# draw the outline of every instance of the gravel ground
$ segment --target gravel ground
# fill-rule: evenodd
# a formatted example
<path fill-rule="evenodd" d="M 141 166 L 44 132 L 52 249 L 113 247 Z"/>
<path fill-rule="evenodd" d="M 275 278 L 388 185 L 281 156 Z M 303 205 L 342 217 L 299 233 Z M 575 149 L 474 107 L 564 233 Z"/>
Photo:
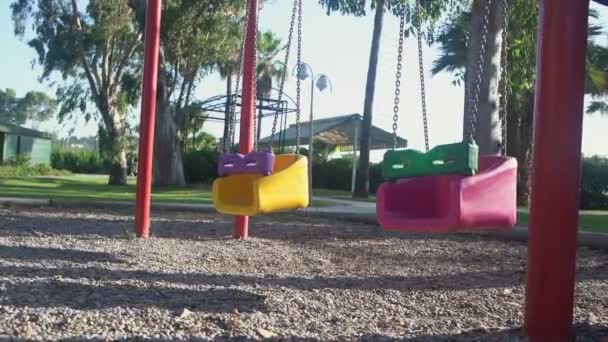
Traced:
<path fill-rule="evenodd" d="M 520 341 L 526 257 L 525 244 L 471 235 L 432 236 L 426 235 L 399 235 L 380 233 L 373 226 L 299 216 L 283 215 L 253 219 L 250 241 L 235 241 L 229 238 L 233 226 L 228 218 L 210 214 L 178 213 L 156 213 L 154 221 L 154 237 L 148 240 L 133 239 L 130 212 L 79 211 L 55 209 L 2 209 L 0 213 L 0 340 L 60 339 L 127 340 L 148 339 L 159 340 L 193 339 L 208 340 L 287 339 L 304 340 Z M 608 251 L 579 248 L 576 314 L 578 341 L 608 341 Z"/>

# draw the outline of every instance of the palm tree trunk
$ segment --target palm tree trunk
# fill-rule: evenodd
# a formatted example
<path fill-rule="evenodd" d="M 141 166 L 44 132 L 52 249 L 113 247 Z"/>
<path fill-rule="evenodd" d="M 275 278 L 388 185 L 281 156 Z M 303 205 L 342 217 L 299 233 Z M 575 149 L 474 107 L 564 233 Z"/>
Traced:
<path fill-rule="evenodd" d="M 358 174 L 356 182 L 356 190 L 354 196 L 365 198 L 369 196 L 369 180 L 370 176 L 369 171 L 370 159 L 371 127 L 372 123 L 373 107 L 379 54 L 385 7 L 385 0 L 377 0 L 375 13 L 374 24 L 367 77 L 363 115 L 363 119 L 360 144 L 360 158 Z"/>
<path fill-rule="evenodd" d="M 502 37 L 502 12 L 503 1 L 493 1 L 488 21 L 487 41 L 483 58 L 483 72 L 481 76 L 477 119 L 474 136 L 479 148 L 481 155 L 494 154 L 499 154 L 502 139 L 499 112 L 499 98 L 500 64 Z M 472 101 L 472 93 L 479 69 L 479 58 L 483 31 L 482 27 L 484 20 L 483 14 L 486 0 L 474 0 L 471 21 L 471 35 L 469 40 L 465 92 L 465 109 L 463 136 L 467 137 L 471 129 L 470 116 L 470 101 Z"/>

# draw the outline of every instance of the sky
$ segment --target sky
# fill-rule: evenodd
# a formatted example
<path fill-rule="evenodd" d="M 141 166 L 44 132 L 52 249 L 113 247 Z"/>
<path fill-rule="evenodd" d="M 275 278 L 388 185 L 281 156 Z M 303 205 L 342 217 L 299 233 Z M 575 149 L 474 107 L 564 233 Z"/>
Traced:
<path fill-rule="evenodd" d="M 357 18 L 333 14 L 329 17 L 316 1 L 303 1 L 303 61 L 309 64 L 316 74 L 326 74 L 333 84 L 333 91 L 315 92 L 314 118 L 324 118 L 343 114 L 362 113 L 373 22 L 373 15 Z M 462 136 L 463 89 L 452 84 L 453 76 L 447 73 L 431 76 L 430 69 L 438 51 L 436 47 L 424 47 L 424 55 L 430 139 L 431 146 L 460 140 Z M 0 88 L 14 88 L 19 96 L 30 90 L 44 91 L 53 96 L 55 90 L 48 84 L 42 84 L 37 80 L 42 70 L 34 64 L 35 52 L 23 42 L 14 37 L 9 5 L 11 0 L 0 0 L 0 45 L 3 51 L 0 60 Z M 399 24 L 397 18 L 387 15 L 382 38 L 372 124 L 391 131 L 395 81 L 396 59 Z M 398 133 L 408 139 L 412 148 L 424 148 L 416 42 L 410 38 L 405 45 L 404 75 L 402 79 L 401 108 Z M 260 14 L 260 30 L 271 30 L 285 41 L 287 37 L 292 1 L 282 0 L 269 0 Z M 608 130 L 608 117 L 585 116 L 582 152 L 587 155 L 608 155 L 608 148 L 602 138 Z M 70 122 L 61 125 L 54 120 L 34 127 L 66 136 L 73 127 L 75 136 L 91 136 L 96 134 L 96 123 Z M 201 100 L 225 93 L 225 82 L 215 73 L 200 81 L 196 89 L 196 99 Z M 303 86 L 303 121 L 307 121 L 309 113 L 309 84 Z M 207 122 L 203 130 L 220 137 L 223 123 Z M 295 77 L 290 77 L 286 84 L 286 94 L 295 95 Z M 269 134 L 271 123 L 269 119 L 263 126 L 262 136 Z M 598 6 L 604 22 L 608 19 L 608 10 Z M 381 153 L 372 153 L 372 160 L 381 160 Z M 290 71 L 294 66 L 295 55 L 291 56 Z M 296 118 L 290 117 L 291 124 Z"/>

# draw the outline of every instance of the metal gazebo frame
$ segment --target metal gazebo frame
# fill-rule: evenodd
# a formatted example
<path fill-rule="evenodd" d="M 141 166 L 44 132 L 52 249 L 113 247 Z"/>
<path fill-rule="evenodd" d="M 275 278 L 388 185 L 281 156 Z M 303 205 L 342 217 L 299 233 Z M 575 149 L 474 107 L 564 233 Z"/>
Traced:
<path fill-rule="evenodd" d="M 263 118 L 274 117 L 277 111 L 279 116 L 278 123 L 279 135 L 277 140 L 279 143 L 278 147 L 280 152 L 284 152 L 284 131 L 288 126 L 288 118 L 289 114 L 294 113 L 298 110 L 294 107 L 290 107 L 290 103 L 295 105 L 295 101 L 287 94 L 283 93 L 284 100 L 279 101 L 277 98 L 267 97 L 257 97 L 255 107 L 258 119 L 256 136 L 259 142 L 261 135 Z M 203 112 L 218 113 L 225 114 L 228 106 L 231 100 L 229 95 L 218 95 L 209 98 L 201 102 L 201 108 Z M 240 93 L 235 96 L 234 104 L 237 111 L 241 109 L 243 102 L 243 97 Z M 220 121 L 225 123 L 225 116 L 207 116 L 207 120 Z M 223 139 L 229 138 L 233 141 L 237 140 L 233 137 L 226 137 L 227 130 L 224 129 Z M 240 119 L 237 117 L 234 124 L 240 123 Z M 279 91 L 273 88 L 272 91 Z M 237 134 L 235 129 L 234 134 Z"/>

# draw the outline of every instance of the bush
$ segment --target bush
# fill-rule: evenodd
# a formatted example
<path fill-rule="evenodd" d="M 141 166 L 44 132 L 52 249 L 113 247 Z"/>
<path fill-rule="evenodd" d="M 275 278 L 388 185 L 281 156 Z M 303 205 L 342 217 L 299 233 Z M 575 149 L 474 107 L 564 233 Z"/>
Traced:
<path fill-rule="evenodd" d="M 608 209 L 608 159 L 595 156 L 596 157 L 585 158 L 583 159 L 582 170 L 582 178 L 580 199 L 581 199 L 580 207 L 587 210 L 598 209 Z"/>
<path fill-rule="evenodd" d="M 343 158 L 341 159 L 335 159 L 323 162 L 318 162 L 313 165 L 313 187 L 324 189 L 351 191 L 352 168 L 352 158 Z M 370 193 L 374 193 L 379 185 L 383 182 L 381 164 L 370 164 Z"/>
<path fill-rule="evenodd" d="M 196 151 L 184 153 L 183 158 L 184 175 L 188 183 L 211 183 L 217 176 L 218 151 L 215 149 L 205 149 Z"/>
<path fill-rule="evenodd" d="M 0 178 L 21 177 L 53 176 L 66 176 L 70 174 L 68 171 L 58 170 L 54 169 L 47 165 L 41 164 L 31 166 L 29 165 L 13 165 L 5 164 L 0 166 Z"/>
<path fill-rule="evenodd" d="M 95 174 L 105 174 L 109 172 L 111 166 L 109 161 L 102 158 L 100 156 L 97 152 L 86 150 L 65 150 L 57 149 L 52 152 L 51 159 L 51 164 L 53 168 L 58 169 L 67 170 L 74 173 Z"/>

